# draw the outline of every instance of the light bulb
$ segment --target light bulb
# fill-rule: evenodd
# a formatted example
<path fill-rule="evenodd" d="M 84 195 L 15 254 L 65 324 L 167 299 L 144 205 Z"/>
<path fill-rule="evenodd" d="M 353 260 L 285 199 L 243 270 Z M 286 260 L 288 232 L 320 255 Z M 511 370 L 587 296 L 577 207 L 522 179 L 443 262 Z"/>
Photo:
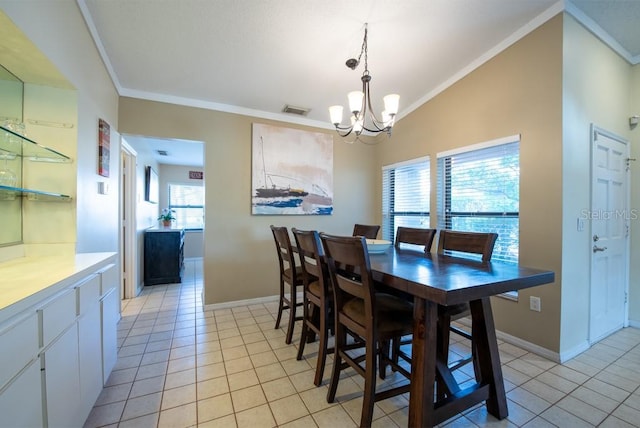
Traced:
<path fill-rule="evenodd" d="M 339 105 L 335 105 L 330 107 L 329 106 L 329 111 L 331 123 L 332 123 L 336 126 L 337 126 L 342 122 L 343 112 L 343 106 Z"/>

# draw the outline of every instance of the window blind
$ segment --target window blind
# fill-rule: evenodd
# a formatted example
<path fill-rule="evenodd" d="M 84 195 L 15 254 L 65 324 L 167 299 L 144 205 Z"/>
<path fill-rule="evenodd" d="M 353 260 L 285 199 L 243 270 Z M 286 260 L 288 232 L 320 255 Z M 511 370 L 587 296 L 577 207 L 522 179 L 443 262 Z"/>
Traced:
<path fill-rule="evenodd" d="M 169 184 L 169 208 L 175 210 L 176 226 L 188 229 L 202 229 L 204 222 L 204 186 L 198 186 L 175 184 Z"/>
<path fill-rule="evenodd" d="M 519 140 L 512 142 L 446 155 L 438 158 L 438 228 L 455 230 L 498 233 L 498 239 L 495 246 L 492 260 L 499 260 L 514 263 L 518 262 L 519 240 Z"/>
<path fill-rule="evenodd" d="M 428 156 L 401 163 L 382 167 L 382 238 L 390 241 L 394 241 L 397 226 L 428 228 L 430 221 L 429 213 L 430 207 L 430 165 Z"/>

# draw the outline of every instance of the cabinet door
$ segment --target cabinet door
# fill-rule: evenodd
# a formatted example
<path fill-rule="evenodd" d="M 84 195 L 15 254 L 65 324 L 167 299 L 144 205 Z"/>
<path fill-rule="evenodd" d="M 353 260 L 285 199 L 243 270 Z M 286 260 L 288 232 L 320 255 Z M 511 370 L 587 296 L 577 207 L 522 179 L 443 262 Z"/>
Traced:
<path fill-rule="evenodd" d="M 78 346 L 78 332 L 77 327 L 75 323 L 59 337 L 52 344 L 42 355 L 45 381 L 45 399 L 46 419 L 49 427 L 78 427 L 83 425 L 84 421 L 81 417 L 80 406 L 81 399 L 80 390 Z"/>
<path fill-rule="evenodd" d="M 116 289 L 112 289 L 101 301 L 102 323 L 102 334 L 103 370 L 103 384 L 106 383 L 111 372 L 116 363 L 117 357 L 117 326 L 119 319 L 119 296 Z"/>
<path fill-rule="evenodd" d="M 87 418 L 103 387 L 102 355 L 101 330 L 101 318 L 100 305 L 97 300 L 92 307 L 88 308 L 84 315 L 80 317 L 78 321 L 79 341 L 80 386 L 80 391 L 82 399 L 81 408 L 82 411 L 81 416 L 83 420 Z"/>
<path fill-rule="evenodd" d="M 6 427 L 38 427 L 43 426 L 42 389 L 42 384 L 39 360 L 34 360 L 0 395 L 0 425 Z"/>

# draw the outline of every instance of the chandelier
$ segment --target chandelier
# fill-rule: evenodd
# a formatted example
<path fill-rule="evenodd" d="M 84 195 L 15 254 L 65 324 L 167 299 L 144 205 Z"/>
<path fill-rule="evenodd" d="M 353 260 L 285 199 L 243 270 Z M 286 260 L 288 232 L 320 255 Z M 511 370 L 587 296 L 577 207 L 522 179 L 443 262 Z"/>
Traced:
<path fill-rule="evenodd" d="M 329 107 L 330 118 L 338 134 L 342 137 L 348 137 L 352 132 L 356 136 L 355 140 L 360 140 L 360 136 L 374 136 L 383 132 L 390 136 L 398 109 L 399 101 L 399 95 L 395 94 L 386 95 L 383 99 L 384 107 L 379 119 L 375 114 L 371 106 L 370 87 L 371 75 L 368 69 L 368 47 L 367 42 L 368 26 L 365 22 L 364 31 L 364 36 L 360 54 L 357 59 L 351 58 L 346 61 L 346 66 L 353 70 L 357 68 L 364 53 L 364 70 L 361 77 L 362 85 L 362 91 L 353 91 L 348 94 L 349 108 L 351 112 L 350 125 L 342 126 L 343 110 L 343 105 L 336 105 Z"/>

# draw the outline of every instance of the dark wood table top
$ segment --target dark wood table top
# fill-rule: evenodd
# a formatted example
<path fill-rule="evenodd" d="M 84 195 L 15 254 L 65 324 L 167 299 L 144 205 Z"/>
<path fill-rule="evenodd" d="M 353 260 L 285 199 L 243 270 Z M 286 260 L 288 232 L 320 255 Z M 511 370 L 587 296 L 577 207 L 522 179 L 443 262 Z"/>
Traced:
<path fill-rule="evenodd" d="M 466 302 L 510 291 L 518 290 L 543 284 L 554 282 L 554 273 L 550 271 L 498 262 L 485 263 L 468 259 L 437 254 L 392 248 L 383 253 L 369 255 L 373 276 L 375 280 L 418 297 L 443 305 L 449 305 Z"/>

